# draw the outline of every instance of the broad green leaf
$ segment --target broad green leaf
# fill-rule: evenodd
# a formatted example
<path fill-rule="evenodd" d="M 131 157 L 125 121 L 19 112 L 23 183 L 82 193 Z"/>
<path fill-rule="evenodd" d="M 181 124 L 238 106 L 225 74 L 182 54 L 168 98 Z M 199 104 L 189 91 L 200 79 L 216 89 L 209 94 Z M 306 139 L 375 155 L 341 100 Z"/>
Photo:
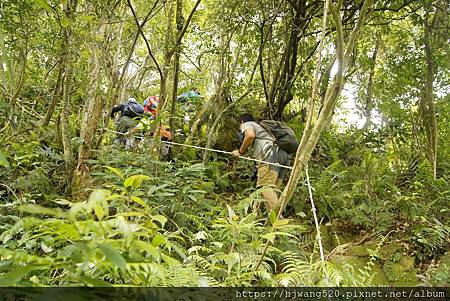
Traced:
<path fill-rule="evenodd" d="M 169 256 L 162 253 L 161 252 L 161 256 L 164 262 L 166 262 L 169 266 L 173 266 L 174 265 L 179 264 L 179 261 Z"/>
<path fill-rule="evenodd" d="M 98 220 L 102 220 L 105 215 L 103 214 L 105 214 L 105 210 L 104 210 L 103 206 L 102 206 L 98 204 L 96 205 L 95 205 L 93 209 L 94 209 L 94 212 L 98 219 Z"/>
<path fill-rule="evenodd" d="M 10 166 L 10 165 L 5 155 L 1 150 L 0 152 L 0 166 L 6 167 L 9 168 Z"/>
<path fill-rule="evenodd" d="M 145 175 L 135 175 L 128 177 L 124 182 L 124 186 L 127 187 L 139 188 L 142 184 L 143 181 L 151 179 L 149 176 Z"/>
<path fill-rule="evenodd" d="M 104 254 L 109 261 L 113 264 L 120 268 L 121 270 L 125 270 L 126 268 L 126 261 L 118 251 L 107 244 L 100 244 L 98 245 L 100 249 Z"/>
<path fill-rule="evenodd" d="M 107 169 L 118 176 L 123 180 L 124 180 L 124 176 L 122 172 L 118 169 L 113 167 L 107 166 L 104 167 Z"/>
<path fill-rule="evenodd" d="M 137 203 L 145 208 L 147 208 L 147 204 L 140 198 L 141 197 L 135 196 L 134 195 L 130 197 L 132 201 L 136 202 Z"/>
<path fill-rule="evenodd" d="M 288 224 L 289 223 L 289 219 L 279 219 L 278 221 L 277 219 L 273 225 L 274 228 L 277 228 L 282 227 Z"/>
<path fill-rule="evenodd" d="M 33 204 L 29 204 L 27 205 L 20 205 L 18 208 L 20 211 L 35 214 L 41 214 L 55 216 L 61 217 L 65 217 L 66 213 L 61 210 L 57 208 L 48 208 L 38 205 Z"/>
<path fill-rule="evenodd" d="M 271 210 L 269 214 L 269 220 L 272 225 L 273 225 L 276 219 L 277 215 L 275 211 L 273 210 Z"/>
<path fill-rule="evenodd" d="M 152 245 L 156 247 L 158 247 L 162 244 L 167 242 L 167 239 L 163 236 L 159 234 L 157 234 L 152 240 Z"/>
<path fill-rule="evenodd" d="M 20 266 L 13 269 L 13 270 L 6 274 L 2 276 L 0 276 L 0 286 L 13 286 L 15 285 L 23 279 L 30 271 L 34 269 L 34 266 L 30 265 L 25 265 L 27 266 Z"/>
<path fill-rule="evenodd" d="M 277 235 L 273 232 L 269 233 L 266 234 L 262 235 L 261 236 L 261 237 L 266 239 L 273 243 L 276 236 Z"/>
<path fill-rule="evenodd" d="M 106 202 L 107 198 L 111 195 L 111 191 L 107 190 L 94 190 L 90 195 L 88 200 L 88 204 L 90 204 L 90 206 L 94 206 L 94 204 L 106 204 Z"/>
<path fill-rule="evenodd" d="M 115 216 L 131 216 L 140 217 L 144 217 L 147 215 L 145 214 L 140 212 L 134 211 L 130 211 L 132 212 L 125 212 L 116 214 Z"/>
<path fill-rule="evenodd" d="M 156 261 L 159 261 L 161 256 L 160 255 L 160 251 L 153 246 L 152 244 L 139 240 L 135 240 L 132 242 L 132 246 L 134 246 L 139 251 L 144 251 L 151 255 Z"/>
<path fill-rule="evenodd" d="M 160 222 L 162 229 L 167 221 L 167 218 L 165 216 L 161 215 L 154 215 L 156 216 L 151 216 L 152 220 Z"/>

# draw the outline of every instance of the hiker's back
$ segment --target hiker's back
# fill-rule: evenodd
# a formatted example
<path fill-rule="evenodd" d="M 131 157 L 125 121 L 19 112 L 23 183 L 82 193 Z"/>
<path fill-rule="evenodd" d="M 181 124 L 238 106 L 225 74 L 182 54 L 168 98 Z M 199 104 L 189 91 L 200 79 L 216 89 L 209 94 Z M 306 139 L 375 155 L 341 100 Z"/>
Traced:
<path fill-rule="evenodd" d="M 131 98 L 124 104 L 122 111 L 122 116 L 126 116 L 131 118 L 135 118 L 140 117 L 143 115 L 144 111 L 144 109 L 142 105 L 138 103 L 135 99 Z"/>
<path fill-rule="evenodd" d="M 264 128 L 275 140 L 275 142 L 278 146 L 289 154 L 293 154 L 297 151 L 299 144 L 294 131 L 288 126 L 279 121 L 271 120 L 262 120 L 259 125 Z"/>
<path fill-rule="evenodd" d="M 274 140 L 270 133 L 265 130 L 262 126 L 257 123 L 253 121 L 247 121 L 242 126 L 242 132 L 244 132 L 251 127 L 255 133 L 255 139 L 252 146 L 253 156 L 257 159 L 262 159 L 266 158 L 273 144 Z"/>

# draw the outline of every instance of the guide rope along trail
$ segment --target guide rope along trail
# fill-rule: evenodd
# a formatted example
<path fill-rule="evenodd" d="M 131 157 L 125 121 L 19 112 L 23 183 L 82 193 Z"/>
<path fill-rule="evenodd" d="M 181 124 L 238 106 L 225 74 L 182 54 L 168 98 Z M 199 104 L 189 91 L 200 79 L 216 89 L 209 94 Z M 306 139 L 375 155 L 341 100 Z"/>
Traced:
<path fill-rule="evenodd" d="M 210 148 L 202 147 L 191 145 L 179 143 L 168 141 L 161 141 L 159 142 L 164 143 L 170 145 L 176 145 L 181 146 L 194 148 L 204 150 L 220 153 L 222 153 L 232 155 L 232 152 L 225 151 L 221 150 L 218 150 Z M 260 163 L 263 163 L 292 170 L 293 168 L 290 166 L 282 165 L 282 164 L 265 161 L 243 156 L 239 156 L 240 159 L 243 159 Z"/>
<path fill-rule="evenodd" d="M 203 147 L 192 145 L 167 141 L 160 141 L 158 142 L 167 144 L 172 147 L 175 146 L 180 146 L 187 147 L 204 150 L 231 155 L 232 155 L 232 152 Z M 290 166 L 282 165 L 282 164 L 265 161 L 243 156 L 239 156 L 240 159 L 242 159 L 271 165 L 288 169 L 292 170 L 293 168 Z M 106 131 L 118 134 L 125 135 L 127 134 L 119 132 L 109 129 L 106 128 Z"/>

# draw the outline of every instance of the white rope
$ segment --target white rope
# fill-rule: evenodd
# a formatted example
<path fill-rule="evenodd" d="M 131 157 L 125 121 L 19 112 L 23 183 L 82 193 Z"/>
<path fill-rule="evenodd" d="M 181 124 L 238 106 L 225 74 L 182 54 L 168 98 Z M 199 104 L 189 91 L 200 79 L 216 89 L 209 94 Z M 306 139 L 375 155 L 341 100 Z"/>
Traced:
<path fill-rule="evenodd" d="M 309 195 L 311 203 L 312 208 L 311 210 L 313 214 L 317 233 L 317 238 L 319 246 L 320 256 L 322 262 L 324 262 L 325 261 L 323 251 L 321 234 L 320 229 L 320 227 L 316 213 L 317 210 L 316 210 L 313 198 L 311 186 L 309 176 L 308 170 L 308 166 L 306 164 L 305 166 L 305 170 Z"/>
<path fill-rule="evenodd" d="M 160 142 L 165 143 L 171 145 L 176 145 L 185 147 L 189 147 L 197 149 L 205 150 L 220 153 L 232 155 L 232 152 L 231 152 L 209 148 L 185 144 L 172 142 L 168 141 L 162 141 Z M 290 166 L 282 165 L 282 164 L 265 161 L 243 156 L 238 156 L 238 158 L 242 159 L 271 165 L 275 166 L 292 170 L 293 168 Z"/>
<path fill-rule="evenodd" d="M 204 150 L 231 155 L 232 155 L 232 152 L 203 147 L 185 144 L 168 141 L 161 141 L 159 142 L 164 143 L 172 146 L 180 146 L 187 147 Z M 291 170 L 293 169 L 293 167 L 280 164 L 252 158 L 243 156 L 238 156 L 238 158 L 242 159 L 256 162 L 261 163 L 263 163 L 279 167 L 284 168 Z M 113 133 L 120 134 L 125 136 L 129 134 L 130 133 L 123 133 L 119 132 L 106 128 L 106 131 Z"/>

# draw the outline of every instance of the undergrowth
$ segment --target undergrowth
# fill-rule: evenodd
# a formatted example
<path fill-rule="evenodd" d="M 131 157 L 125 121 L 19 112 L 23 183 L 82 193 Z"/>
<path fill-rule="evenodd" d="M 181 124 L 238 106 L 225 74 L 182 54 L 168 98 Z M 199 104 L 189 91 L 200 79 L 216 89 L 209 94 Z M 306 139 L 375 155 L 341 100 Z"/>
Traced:
<path fill-rule="evenodd" d="M 436 265 L 425 263 L 435 262 L 448 250 L 450 229 L 448 225 L 447 206 L 450 194 L 448 183 L 442 179 L 431 180 L 418 170 L 402 186 L 396 183 L 398 171 L 385 160 L 385 154 L 359 151 L 349 163 L 337 153 L 330 164 L 319 157 L 310 168 L 314 196 L 322 223 L 335 225 L 334 231 L 352 233 L 355 239 L 365 234 L 378 245 L 366 255 L 369 260 L 361 268 L 350 265 L 338 266 L 331 256 L 324 262 L 320 261 L 305 183 L 300 183 L 294 199 L 287 210 L 286 220 L 278 222 L 264 214 L 260 191 L 254 189 L 251 174 L 252 165 L 247 162 L 235 162 L 220 158 L 206 165 L 198 161 L 185 162 L 179 161 L 161 162 L 142 152 L 119 150 L 109 146 L 102 147 L 94 160 L 89 161 L 92 177 L 87 199 L 79 201 L 63 195 L 56 183 L 61 177 L 57 170 L 49 173 L 61 160 L 57 151 L 34 144 L 26 146 L 26 152 L 19 149 L 10 160 L 14 170 L 2 171 L 4 177 L 20 174 L 2 193 L 1 215 L 0 286 L 77 286 L 81 285 L 96 286 L 124 285 L 149 286 L 373 286 L 373 267 L 381 264 L 390 281 L 400 280 L 403 274 L 393 273 L 401 256 L 410 256 L 424 286 L 448 279 L 448 273 Z M 404 247 L 386 257 L 383 253 L 388 237 Z M 39 160 L 48 156 L 56 158 L 50 163 Z M 262 252 L 268 239 L 270 248 Z M 334 247 L 345 244 L 338 239 Z M 262 263 L 257 265 L 263 252 Z M 439 272 L 433 276 L 433 269 Z"/>

